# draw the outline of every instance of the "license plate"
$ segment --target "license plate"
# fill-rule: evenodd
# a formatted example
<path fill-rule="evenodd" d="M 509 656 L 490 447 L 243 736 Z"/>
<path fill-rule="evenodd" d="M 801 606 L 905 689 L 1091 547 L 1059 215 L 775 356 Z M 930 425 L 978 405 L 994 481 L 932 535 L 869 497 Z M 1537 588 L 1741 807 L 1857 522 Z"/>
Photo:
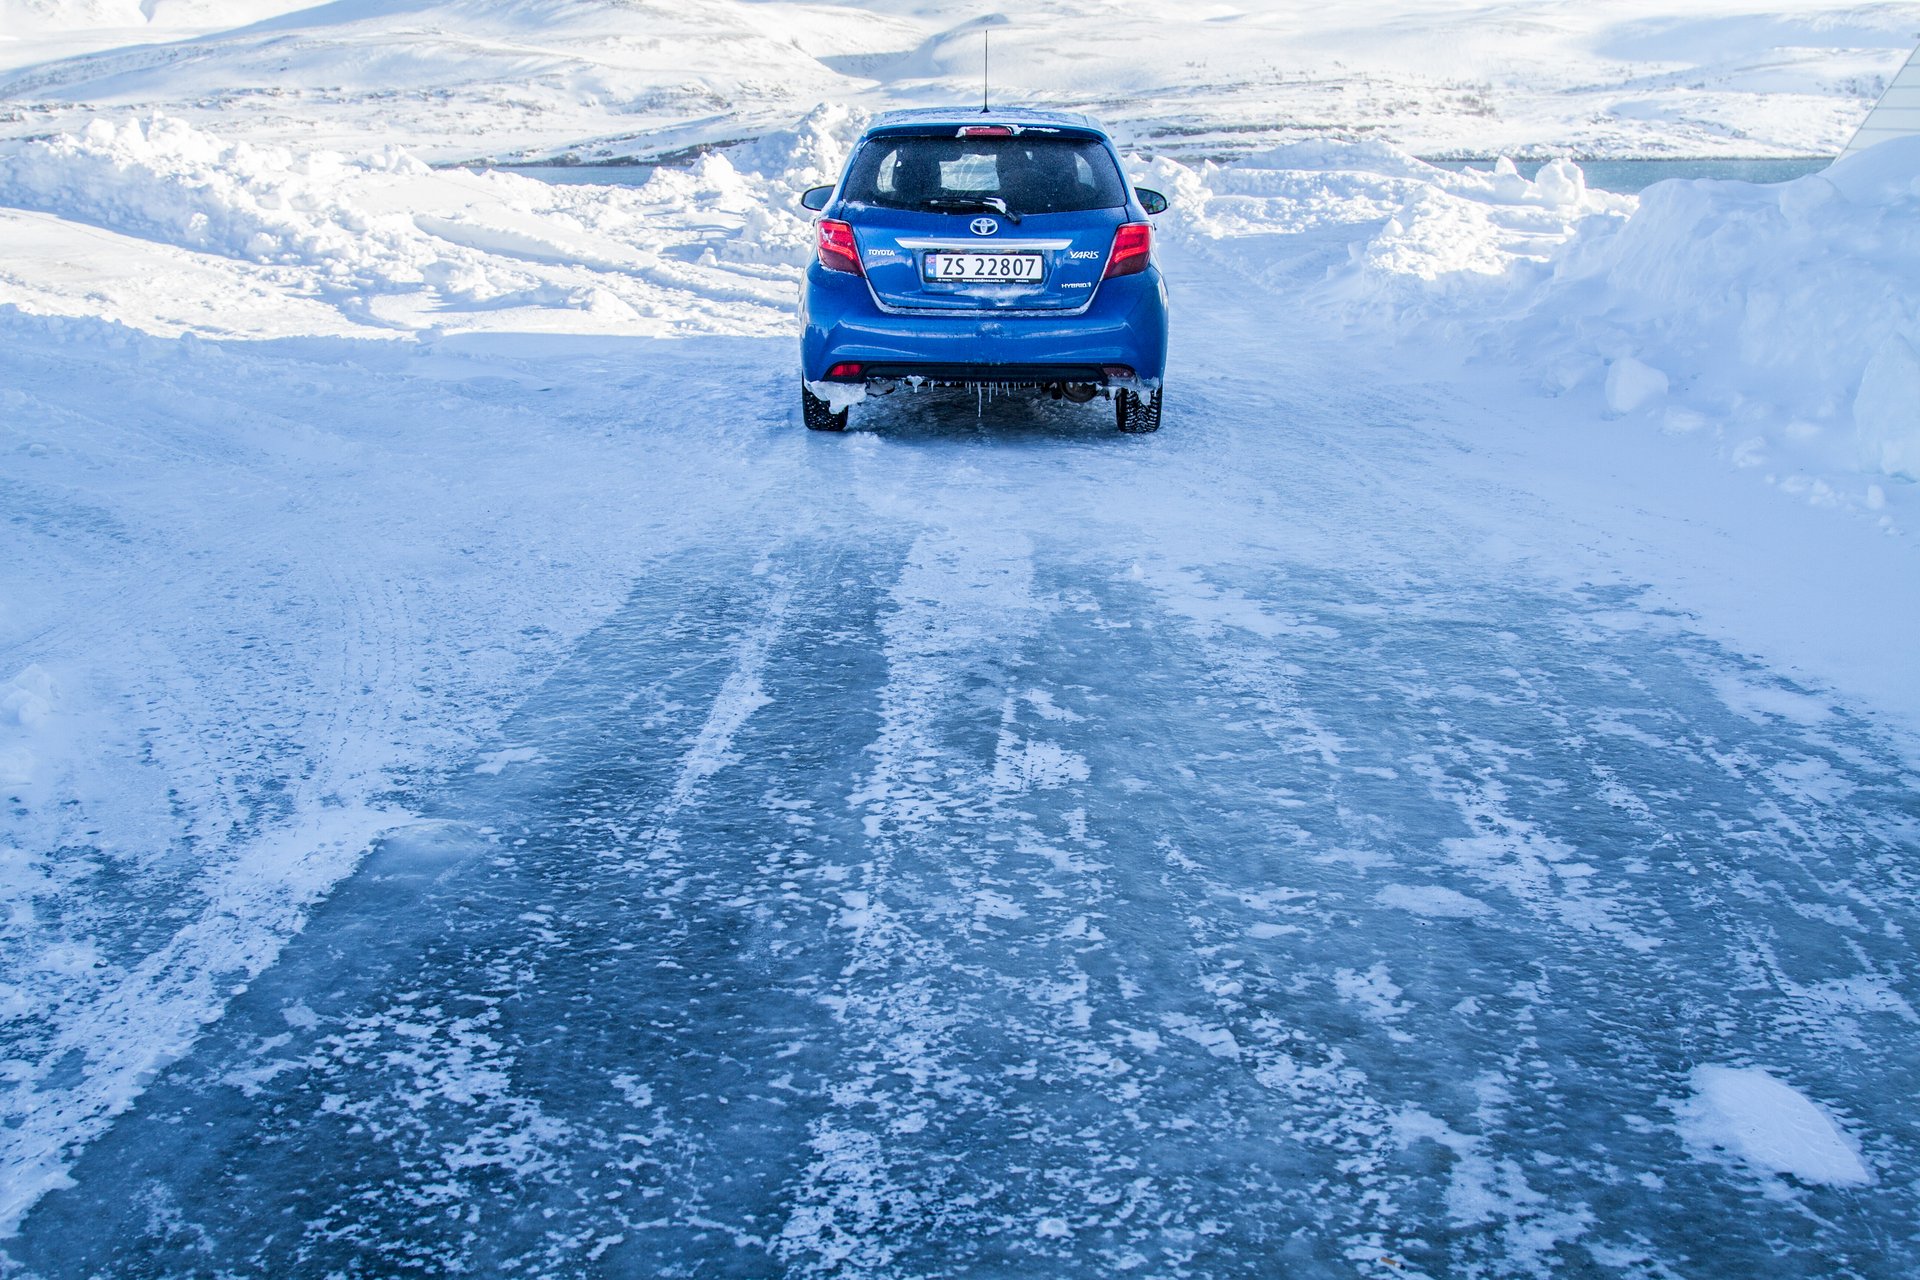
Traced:
<path fill-rule="evenodd" d="M 930 281 L 961 282 L 1007 282 L 1038 283 L 1042 277 L 1042 256 L 1037 253 L 1015 253 L 930 252 L 925 258 L 925 278 Z"/>

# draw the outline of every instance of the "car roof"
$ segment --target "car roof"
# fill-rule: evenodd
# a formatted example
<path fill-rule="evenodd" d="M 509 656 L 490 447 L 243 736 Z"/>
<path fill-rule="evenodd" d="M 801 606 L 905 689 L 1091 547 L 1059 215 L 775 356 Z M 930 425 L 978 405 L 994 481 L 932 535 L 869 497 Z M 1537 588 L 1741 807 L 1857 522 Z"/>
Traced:
<path fill-rule="evenodd" d="M 995 107 L 984 111 L 974 106 L 901 110 L 884 113 L 873 118 L 866 132 L 872 134 L 892 130 L 950 126 L 956 129 L 970 125 L 1002 125 L 1016 128 L 1065 129 L 1083 132 L 1105 138 L 1105 131 L 1090 118 L 1080 113 L 1019 107 Z"/>

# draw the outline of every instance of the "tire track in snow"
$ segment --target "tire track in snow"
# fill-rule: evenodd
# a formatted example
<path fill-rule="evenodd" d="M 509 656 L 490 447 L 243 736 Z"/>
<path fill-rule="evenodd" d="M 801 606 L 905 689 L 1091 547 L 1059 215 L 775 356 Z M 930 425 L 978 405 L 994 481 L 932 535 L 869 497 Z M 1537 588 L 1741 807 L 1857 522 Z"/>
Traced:
<path fill-rule="evenodd" d="M 1104 613 L 1138 622 L 1150 617 L 1148 665 L 1171 680 L 1123 735 L 1107 725 L 1106 735 L 1136 742 L 1153 756 L 1134 761 L 1140 800 L 1189 792 L 1197 802 L 1153 814 L 1157 828 L 1127 890 L 1115 895 L 1102 926 L 1130 938 L 1177 939 L 1184 971 L 1174 985 L 1156 984 L 1132 1018 L 1153 1025 L 1155 1045 L 1184 1043 L 1195 1058 L 1179 1069 L 1199 1079 L 1212 1104 L 1195 1117 L 1224 1150 L 1255 1135 L 1273 1147 L 1241 1170 L 1216 1170 L 1249 1211 L 1214 1214 L 1213 1234 L 1180 1272 L 1201 1275 L 1254 1253 L 1268 1217 L 1285 1204 L 1316 1225 L 1311 1239 L 1296 1242 L 1295 1263 L 1368 1275 L 1425 1275 L 1405 1247 L 1418 1184 L 1401 1170 L 1401 1109 L 1303 1002 L 1302 970 L 1284 959 L 1311 956 L 1324 969 L 1353 950 L 1353 930 L 1318 869 L 1263 857 L 1260 836 L 1283 847 L 1331 800 L 1347 743 L 1324 723 L 1301 688 L 1298 647 L 1340 643 L 1339 632 L 1295 608 L 1276 607 L 1181 566 L 1136 563 L 1094 593 Z M 1208 1221 L 1204 1198 L 1189 1201 L 1189 1221 Z M 1277 964 L 1266 955 L 1284 945 Z"/>
<path fill-rule="evenodd" d="M 869 748 L 872 767 L 847 802 L 864 813 L 865 847 L 856 887 L 843 890 L 840 924 L 851 931 L 850 957 L 825 999 L 870 1057 L 832 1089 L 834 1107 L 811 1128 L 815 1157 L 796 1193 L 799 1203 L 781 1233 L 781 1252 L 793 1265 L 820 1265 L 854 1274 L 881 1274 L 893 1263 L 899 1243 L 923 1231 L 950 1170 L 916 1168 L 910 1182 L 933 1185 L 925 1193 L 900 1175 L 900 1167 L 916 1165 L 917 1135 L 949 1108 L 977 1109 L 987 1101 L 983 1083 L 963 1068 L 962 1024 L 969 1011 L 940 988 L 957 974 L 957 957 L 941 940 L 915 925 L 926 903 L 916 900 L 923 859 L 966 854 L 941 837 L 941 827 L 954 817 L 978 813 L 984 800 L 980 779 L 956 764 L 946 733 L 969 676 L 1013 666 L 1020 643 L 1040 622 L 1045 606 L 1033 597 L 1031 547 L 1023 536 L 981 524 L 925 532 L 915 541 L 891 596 L 895 609 L 883 624 L 888 680 L 880 696 L 881 732 Z"/>
<path fill-rule="evenodd" d="M 1050 1267 L 1062 1274 L 1153 1265 L 1159 1274 L 1197 1274 L 1257 1246 L 1274 1200 L 1294 1201 L 1289 1182 L 1315 1168 L 1313 1209 L 1347 1253 L 1390 1275 L 1378 1223 L 1394 1211 L 1392 1159 L 1404 1146 L 1393 1109 L 1373 1096 L 1366 1075 L 1301 1026 L 1261 1014 L 1287 1002 L 1273 989 L 1238 998 L 1257 978 L 1239 967 L 1247 929 L 1286 896 L 1269 884 L 1250 908 L 1242 890 L 1192 860 L 1131 838 L 1119 847 L 1092 831 L 1118 819 L 1110 796 L 1126 765 L 1109 757 L 1096 782 L 1084 752 L 1121 739 L 1182 747 L 1206 740 L 1210 723 L 1158 712 L 1151 681 L 1170 657 L 1158 628 L 1128 646 L 1063 622 L 1082 613 L 1132 629 L 1135 610 L 1072 586 L 1083 566 L 1049 571 L 1044 628 L 1005 619 L 1036 593 L 1030 586 L 985 609 L 968 596 L 1006 569 L 1008 535 L 960 526 L 921 538 L 894 592 L 896 610 L 886 624 L 890 670 L 873 768 L 854 798 L 865 809 L 868 860 L 842 918 L 855 933 L 854 956 L 829 998 L 855 1044 L 856 1072 L 837 1084 L 834 1109 L 813 1127 L 815 1155 L 782 1241 L 794 1266 L 860 1275 L 915 1273 L 937 1257 L 947 1266 Z M 1067 654 L 1100 655 L 1099 710 L 1073 711 L 1040 685 L 1022 690 L 1035 644 L 1066 670 L 1083 669 Z M 1176 783 L 1133 802 L 1147 823 L 1180 821 Z M 1282 734 L 1275 749 L 1323 768 L 1326 734 Z M 1285 1140 L 1241 1167 L 1226 1167 L 1221 1155 L 1262 1132 Z M 1201 660 L 1200 688 L 1220 680 L 1212 654 Z M 1224 1187 L 1252 1213 L 1222 1212 Z M 1194 1110 L 1194 1096 L 1218 1097 L 1221 1111 Z M 994 1177 L 957 1163 L 970 1156 Z"/>
<path fill-rule="evenodd" d="M 770 651 L 782 635 L 794 595 L 792 584 L 778 578 L 760 610 L 763 619 L 740 636 L 733 648 L 728 671 L 688 749 L 682 754 L 669 792 L 650 816 L 653 842 L 670 844 L 676 839 L 669 824 L 683 810 L 699 798 L 706 783 L 723 768 L 738 761 L 732 750 L 734 741 L 750 716 L 770 703 L 762 682 Z"/>
<path fill-rule="evenodd" d="M 1616 1208 L 1603 1227 L 1597 1209 L 1621 1174 L 1589 1152 L 1560 1152 L 1561 1165 L 1522 1171 L 1510 1151 L 1559 1147 L 1564 1095 L 1605 1096 L 1647 1129 L 1612 1140 L 1618 1159 L 1630 1150 L 1704 1203 L 1723 1193 L 1659 1149 L 1661 1089 L 1683 1097 L 1698 1055 L 1743 1061 L 1756 1045 L 1781 1056 L 1784 1035 L 1800 1041 L 1789 1058 L 1818 1093 L 1881 1113 L 1879 1150 L 1893 1152 L 1903 1122 L 1889 1115 L 1865 1080 L 1910 1069 L 1859 1061 L 1853 1017 L 1909 1020 L 1899 959 L 1874 937 L 1912 902 L 1902 876 L 1890 876 L 1876 907 L 1847 901 L 1857 870 L 1886 861 L 1902 837 L 1884 818 L 1853 822 L 1832 797 L 1894 775 L 1873 754 L 1835 744 L 1798 753 L 1774 733 L 1731 727 L 1692 669 L 1698 653 L 1717 671 L 1729 659 L 1690 639 L 1673 652 L 1618 639 L 1567 652 L 1559 614 L 1578 600 L 1549 599 L 1510 615 L 1490 600 L 1475 627 L 1449 625 L 1423 646 L 1418 608 L 1396 611 L 1411 623 L 1391 646 L 1380 646 L 1363 611 L 1349 624 L 1351 654 L 1301 657 L 1316 675 L 1304 693 L 1316 701 L 1351 690 L 1329 724 L 1372 772 L 1417 778 L 1444 813 L 1413 824 L 1430 843 L 1369 852 L 1366 825 L 1351 836 L 1366 857 L 1445 883 L 1462 874 L 1518 906 L 1533 923 L 1487 915 L 1486 904 L 1457 894 L 1452 900 L 1481 929 L 1527 934 L 1537 971 L 1463 1001 L 1475 1041 L 1498 1025 L 1512 1048 L 1499 1056 L 1476 1048 L 1475 1105 L 1437 1107 L 1395 1080 L 1379 1154 L 1430 1141 L 1450 1153 L 1457 1234 L 1437 1253 L 1434 1240 L 1407 1240 L 1403 1259 L 1448 1269 L 1537 1272 L 1589 1237 L 1599 1258 L 1647 1247 Z M 1678 738 L 1651 743 L 1669 759 L 1646 768 L 1631 752 L 1591 750 L 1610 695 L 1630 681 L 1651 704 L 1679 697 Z M 1855 931 L 1819 968 L 1856 969 L 1854 978 L 1795 982 L 1772 960 L 1767 942 L 1779 925 L 1802 917 Z M 1424 1020 L 1388 1003 L 1428 994 L 1354 981 L 1353 996 L 1391 1024 L 1415 1031 Z M 1757 883 L 1737 831 L 1757 824 L 1787 885 Z M 1598 843 L 1584 812 L 1613 808 L 1652 832 Z M 1728 994 L 1777 987 L 1795 1013 L 1770 1028 L 1766 1004 L 1729 1001 Z M 1271 694 L 1246 658 L 1211 664 L 1258 699 Z M 1728 1257 L 1782 1247 L 1745 1236 L 1746 1219 L 1729 1215 Z M 1730 754 L 1713 740 L 1724 732 L 1784 756 L 1784 764 Z M 1256 627 L 1219 633 L 1230 648 L 1266 648 Z M 1576 781 L 1591 759 L 1597 802 L 1588 810 Z M 1656 858 L 1623 856 L 1631 849 L 1671 850 L 1678 879 Z M 1404 735 L 1410 742 L 1400 761 L 1369 762 Z M 1804 966 L 1818 930 L 1792 927 Z M 1467 832 L 1445 840 L 1447 808 Z M 1705 935 L 1685 926 L 1711 906 Z M 1725 795 L 1724 770 L 1746 795 Z M 1607 1063 L 1627 1064 L 1622 1078 L 1608 1079 Z"/>
<path fill-rule="evenodd" d="M 152 1075 L 188 1051 L 204 1024 L 218 1017 L 226 1002 L 272 962 L 316 901 L 356 865 L 372 841 L 408 820 L 404 812 L 367 806 L 331 809 L 240 847 L 206 887 L 203 914 L 58 1028 L 41 1055 L 49 1079 L 79 1077 L 73 1083 L 25 1084 L 7 1096 L 6 1123 L 0 1133 L 0 1236 L 16 1231 L 22 1215 L 49 1190 L 70 1184 L 65 1171 L 78 1154 L 135 1102 Z"/>
<path fill-rule="evenodd" d="M 1114 896 L 1102 842 L 1088 831 L 1091 778 L 1074 732 L 1086 722 L 1050 689 L 1064 592 L 1035 589 L 1036 555 L 989 494 L 968 493 L 917 541 L 892 591 L 894 609 L 882 625 L 889 670 L 870 767 L 852 796 L 864 825 L 864 864 L 844 892 L 841 924 L 854 934 L 850 959 L 825 996 L 847 1041 L 848 1068 L 825 1084 L 833 1104 L 812 1130 L 815 1159 L 793 1194 L 799 1202 L 782 1236 L 783 1254 L 798 1271 L 862 1275 L 916 1274 L 940 1268 L 1086 1273 L 1158 1263 L 1179 1268 L 1195 1251 L 1188 1222 L 1204 1217 L 1205 1192 L 1141 1167 L 1140 1152 L 1153 1136 L 1132 1109 L 1140 1096 L 1128 1032 L 1093 1020 L 1127 980 L 1111 973 L 1109 944 L 1098 923 Z"/>
<path fill-rule="evenodd" d="M 8 942 L 33 1015 L 8 1022 L 0 1056 L 19 1062 L 0 1104 L 1 1226 L 12 1223 L 160 1069 L 191 1047 L 382 831 L 403 820 L 408 790 L 466 752 L 579 633 L 613 610 L 646 556 L 692 542 L 751 498 L 755 480 L 742 468 L 716 484 L 754 430 L 723 417 L 697 442 L 651 439 L 638 466 L 624 429 L 663 377 L 655 370 L 608 389 L 598 360 L 530 357 L 539 395 L 502 394 L 450 358 L 396 361 L 384 345 L 322 342 L 297 354 L 145 338 L 103 323 L 25 319 L 16 334 L 21 422 L 57 446 L 18 474 L 54 518 L 31 529 L 14 582 L 59 584 L 77 606 L 61 615 L 27 613 L 1 643 L 21 661 L 47 662 L 76 695 L 57 766 L 74 770 L 73 803 L 43 805 L 22 845 L 59 851 L 79 890 L 41 908 L 42 928 Z M 695 371 L 717 358 L 688 343 L 670 377 L 719 384 Z M 92 953 L 63 976 L 48 962 Z M 727 410 L 757 402 L 730 385 Z M 96 348 L 110 343 L 124 358 L 102 366 Z M 556 381 L 588 388 L 586 395 L 547 393 Z M 62 580 L 77 547 L 80 582 Z M 671 510 L 661 496 L 702 495 Z M 676 382 L 675 403 L 700 403 Z M 315 404 L 346 407 L 321 421 Z"/>
<path fill-rule="evenodd" d="M 681 632 L 656 642 L 677 661 L 621 668 L 617 628 L 599 638 L 579 661 L 631 671 L 676 694 L 691 677 L 711 689 L 704 708 L 663 692 L 680 748 L 657 771 L 632 768 L 626 779 L 651 783 L 617 807 L 594 758 L 573 762 L 587 774 L 559 824 L 579 845 L 523 868 L 478 821 L 414 825 L 375 855 L 366 877 L 348 880 L 336 896 L 340 935 L 300 938 L 286 963 L 130 1118 L 128 1131 L 98 1145 L 83 1190 L 105 1194 L 113 1223 L 83 1234 L 60 1230 L 61 1215 L 88 1215 L 86 1200 L 56 1197 L 25 1242 L 47 1274 L 83 1274 L 105 1257 L 173 1258 L 183 1268 L 181 1236 L 142 1218 L 141 1204 L 165 1205 L 165 1220 L 193 1226 L 239 1272 L 267 1275 L 328 1260 L 378 1259 L 382 1267 L 428 1257 L 483 1274 L 556 1274 L 625 1233 L 642 1240 L 670 1226 L 716 1230 L 699 1196 L 679 1200 L 663 1225 L 660 1191 L 716 1161 L 699 1114 L 645 1070 L 554 1076 L 555 1040 L 569 1035 L 618 1061 L 622 1043 L 633 1035 L 659 1036 L 653 1021 L 609 1031 L 583 1016 L 619 988 L 583 982 L 581 953 L 618 960 L 646 938 L 645 954 L 694 965 L 703 868 L 683 847 L 679 824 L 700 808 L 715 780 L 737 764 L 740 732 L 770 703 L 763 677 L 783 638 L 796 590 L 783 574 L 764 578 L 760 594 L 715 611 L 697 594 Z M 178 1121 L 207 1126 L 195 1157 L 209 1163 L 179 1186 L 141 1127 Z M 220 1208 L 237 1181 L 266 1199 L 272 1215 L 298 1207 L 304 1226 L 292 1231 L 233 1230 Z M 461 1229 L 449 1207 L 523 1202 L 544 1206 L 528 1235 L 510 1230 L 497 1235 Z M 538 771 L 482 772 L 476 809 L 498 821 L 521 817 L 511 800 L 487 803 Z M 569 672 L 533 703 L 581 731 L 574 699 L 604 703 L 604 690 L 571 688 Z M 298 1164 L 322 1163 L 334 1181 L 314 1187 L 278 1168 L 290 1146 Z M 262 1101 L 239 1116 L 267 1139 L 235 1128 L 230 1088 Z M 625 917 L 623 901 L 672 906 L 665 918 Z M 646 966 L 590 962 L 630 981 L 650 975 Z M 305 1047 L 277 1049 L 290 1027 Z M 415 893 L 434 903 L 435 910 L 408 910 Z"/>

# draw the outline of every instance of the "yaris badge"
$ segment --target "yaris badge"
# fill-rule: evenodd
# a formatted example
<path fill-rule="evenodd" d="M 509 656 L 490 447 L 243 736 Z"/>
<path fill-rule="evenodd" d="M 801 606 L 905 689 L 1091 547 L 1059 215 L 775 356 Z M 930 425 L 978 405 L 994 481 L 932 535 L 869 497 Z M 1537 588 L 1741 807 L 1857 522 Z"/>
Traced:
<path fill-rule="evenodd" d="M 988 217 L 980 217 L 970 222 L 970 229 L 973 234 L 980 236 L 989 236 L 997 233 L 999 226 L 996 220 Z"/>

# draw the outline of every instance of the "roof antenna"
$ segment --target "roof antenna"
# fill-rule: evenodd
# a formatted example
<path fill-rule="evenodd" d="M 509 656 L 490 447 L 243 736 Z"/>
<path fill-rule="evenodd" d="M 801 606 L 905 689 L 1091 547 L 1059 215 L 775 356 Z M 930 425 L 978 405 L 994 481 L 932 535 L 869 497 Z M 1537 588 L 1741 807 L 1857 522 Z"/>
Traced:
<path fill-rule="evenodd" d="M 988 95 L 988 79 L 990 44 L 990 29 L 983 28 L 983 57 L 982 114 L 989 114 Z"/>

